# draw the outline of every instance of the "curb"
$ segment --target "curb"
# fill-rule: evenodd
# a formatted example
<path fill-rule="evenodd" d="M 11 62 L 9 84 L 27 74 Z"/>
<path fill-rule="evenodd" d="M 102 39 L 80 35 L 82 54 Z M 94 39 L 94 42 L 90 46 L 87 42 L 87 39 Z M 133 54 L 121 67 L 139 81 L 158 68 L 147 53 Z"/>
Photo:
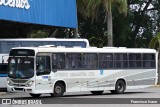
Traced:
<path fill-rule="evenodd" d="M 155 85 L 155 87 L 160 87 L 159 83 L 158 85 Z"/>
<path fill-rule="evenodd" d="M 6 94 L 6 92 L 0 92 L 0 95 L 2 95 Z"/>

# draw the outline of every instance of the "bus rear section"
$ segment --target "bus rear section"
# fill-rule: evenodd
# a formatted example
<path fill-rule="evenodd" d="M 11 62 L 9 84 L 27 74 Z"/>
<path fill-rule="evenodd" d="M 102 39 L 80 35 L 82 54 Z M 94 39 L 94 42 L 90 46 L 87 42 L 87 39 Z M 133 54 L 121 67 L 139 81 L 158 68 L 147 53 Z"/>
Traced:
<path fill-rule="evenodd" d="M 7 81 L 6 83 L 7 79 L 7 73 L 8 59 L 9 55 L 7 54 L 0 54 L 0 78 L 1 84 L 0 85 L 0 89 L 6 89 L 7 85 Z"/>

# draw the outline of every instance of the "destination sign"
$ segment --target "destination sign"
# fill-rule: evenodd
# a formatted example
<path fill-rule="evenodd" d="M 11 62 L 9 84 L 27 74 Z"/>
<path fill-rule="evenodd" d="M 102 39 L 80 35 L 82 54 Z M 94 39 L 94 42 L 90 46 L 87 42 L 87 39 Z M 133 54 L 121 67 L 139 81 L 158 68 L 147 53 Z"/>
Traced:
<path fill-rule="evenodd" d="M 35 54 L 34 50 L 22 49 L 13 49 L 12 51 L 11 49 L 10 56 L 34 56 Z"/>

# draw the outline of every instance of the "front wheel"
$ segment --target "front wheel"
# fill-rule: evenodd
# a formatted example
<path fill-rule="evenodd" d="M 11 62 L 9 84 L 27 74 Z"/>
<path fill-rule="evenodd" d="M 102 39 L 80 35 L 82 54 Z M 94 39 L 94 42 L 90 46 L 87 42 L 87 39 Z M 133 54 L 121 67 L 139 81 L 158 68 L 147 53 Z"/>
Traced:
<path fill-rule="evenodd" d="M 92 91 L 90 92 L 94 95 L 100 95 L 104 92 L 102 91 Z"/>
<path fill-rule="evenodd" d="M 59 97 L 63 96 L 65 89 L 64 85 L 61 83 L 56 83 L 53 90 L 53 93 L 51 93 L 51 96 L 58 97 Z"/>
<path fill-rule="evenodd" d="M 30 92 L 30 94 L 33 98 L 37 98 L 40 97 L 41 94 L 31 94 Z"/>

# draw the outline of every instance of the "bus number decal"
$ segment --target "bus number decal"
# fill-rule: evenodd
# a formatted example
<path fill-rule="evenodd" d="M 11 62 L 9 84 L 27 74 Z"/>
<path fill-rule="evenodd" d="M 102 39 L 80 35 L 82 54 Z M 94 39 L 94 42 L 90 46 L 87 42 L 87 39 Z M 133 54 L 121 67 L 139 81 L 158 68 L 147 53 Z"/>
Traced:
<path fill-rule="evenodd" d="M 48 76 L 42 76 L 43 79 L 48 79 Z"/>
<path fill-rule="evenodd" d="M 104 74 L 104 70 L 100 70 L 100 75 L 103 75 Z"/>

